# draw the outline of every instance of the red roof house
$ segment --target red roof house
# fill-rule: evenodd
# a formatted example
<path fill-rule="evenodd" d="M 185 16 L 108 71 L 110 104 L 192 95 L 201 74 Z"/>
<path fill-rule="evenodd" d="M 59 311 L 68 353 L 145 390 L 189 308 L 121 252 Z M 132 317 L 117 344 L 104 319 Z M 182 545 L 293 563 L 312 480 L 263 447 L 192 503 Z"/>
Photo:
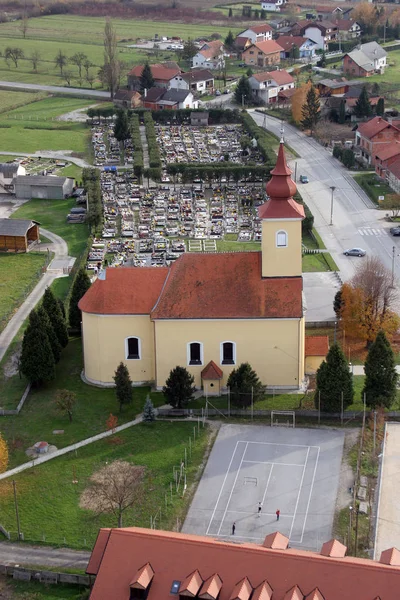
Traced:
<path fill-rule="evenodd" d="M 177 65 L 175 66 L 169 65 L 168 67 L 162 64 L 152 64 L 150 67 L 153 77 L 155 81 L 154 86 L 159 87 L 168 88 L 170 82 L 174 77 L 182 71 Z M 132 90 L 140 90 L 140 79 L 144 66 L 145 65 L 136 65 L 128 74 L 128 87 Z"/>
<path fill-rule="evenodd" d="M 245 48 L 242 54 L 242 60 L 248 65 L 252 65 L 260 67 L 266 67 L 272 65 L 279 64 L 282 48 L 275 40 L 265 40 L 267 41 L 257 42 Z"/>
<path fill-rule="evenodd" d="M 375 160 L 375 170 L 378 175 L 383 178 L 386 176 L 386 172 L 389 166 L 399 160 L 400 156 L 400 140 L 396 140 L 391 142 L 379 149 L 376 155 Z"/>
<path fill-rule="evenodd" d="M 393 123 L 390 123 L 381 117 L 377 116 L 364 123 L 359 124 L 356 134 L 356 138 L 355 143 L 356 147 L 361 149 L 361 156 L 368 164 L 375 165 L 376 157 L 383 148 L 388 144 L 400 139 L 400 128 Z"/>

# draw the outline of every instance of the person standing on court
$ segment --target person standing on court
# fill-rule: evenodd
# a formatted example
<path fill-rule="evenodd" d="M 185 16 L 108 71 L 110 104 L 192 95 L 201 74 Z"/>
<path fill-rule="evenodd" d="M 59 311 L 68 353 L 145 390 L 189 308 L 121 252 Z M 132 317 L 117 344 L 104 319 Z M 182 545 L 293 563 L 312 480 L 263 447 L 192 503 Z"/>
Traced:
<path fill-rule="evenodd" d="M 280 512 L 279 508 L 276 512 L 276 520 L 279 521 L 280 516 Z"/>
<path fill-rule="evenodd" d="M 263 503 L 259 502 L 258 507 L 258 515 L 259 517 L 262 509 L 262 504 Z"/>
<path fill-rule="evenodd" d="M 232 526 L 232 533 L 230 534 L 235 535 L 235 531 L 236 527 L 235 521 Z"/>

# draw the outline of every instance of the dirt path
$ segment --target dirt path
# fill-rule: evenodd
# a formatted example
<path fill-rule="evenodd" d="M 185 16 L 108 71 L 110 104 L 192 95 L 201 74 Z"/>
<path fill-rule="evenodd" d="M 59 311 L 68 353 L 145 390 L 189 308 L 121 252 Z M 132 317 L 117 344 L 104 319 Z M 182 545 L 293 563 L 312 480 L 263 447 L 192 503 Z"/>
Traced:
<path fill-rule="evenodd" d="M 87 113 L 86 111 L 90 108 L 95 108 L 99 104 L 94 104 L 87 107 L 75 110 L 64 114 L 57 117 L 56 120 L 60 121 L 64 121 L 71 122 L 69 121 L 80 122 L 86 122 L 87 118 Z"/>

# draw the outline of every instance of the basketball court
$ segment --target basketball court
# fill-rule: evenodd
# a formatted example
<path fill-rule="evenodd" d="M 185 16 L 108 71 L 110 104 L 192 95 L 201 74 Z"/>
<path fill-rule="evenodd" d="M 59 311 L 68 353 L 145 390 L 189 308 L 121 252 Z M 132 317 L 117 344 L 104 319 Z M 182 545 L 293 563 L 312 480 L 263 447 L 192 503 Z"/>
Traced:
<path fill-rule="evenodd" d="M 283 427 L 236 425 L 222 425 L 184 524 L 183 531 L 216 538 L 261 543 L 268 533 L 279 531 L 289 538 L 291 546 L 307 549 L 319 550 L 323 542 L 330 539 L 340 472 L 344 435 L 341 430 L 305 429 Z M 281 513 L 277 522 L 277 509 Z M 235 523 L 235 535 L 231 534 Z"/>

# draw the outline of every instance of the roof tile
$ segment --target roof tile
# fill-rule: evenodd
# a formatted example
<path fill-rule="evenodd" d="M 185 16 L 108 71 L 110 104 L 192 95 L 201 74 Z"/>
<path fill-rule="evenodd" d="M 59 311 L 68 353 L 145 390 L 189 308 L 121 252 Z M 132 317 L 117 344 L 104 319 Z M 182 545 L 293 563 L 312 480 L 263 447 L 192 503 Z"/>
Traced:
<path fill-rule="evenodd" d="M 305 336 L 305 356 L 326 356 L 329 350 L 329 336 Z"/>
<path fill-rule="evenodd" d="M 229 600 L 249 600 L 252 593 L 253 589 L 247 577 L 245 577 L 237 583 L 235 587 L 230 596 Z"/>
<path fill-rule="evenodd" d="M 210 600 L 215 600 L 217 599 L 222 586 L 222 581 L 218 574 L 215 574 L 209 577 L 203 584 L 198 595 L 199 599 Z"/>
<path fill-rule="evenodd" d="M 204 380 L 218 380 L 222 379 L 223 375 L 223 371 L 219 368 L 213 360 L 211 360 L 201 372 L 201 378 Z"/>
<path fill-rule="evenodd" d="M 321 554 L 328 557 L 339 558 L 343 558 L 346 554 L 347 547 L 339 542 L 339 540 L 333 539 L 324 543 L 321 549 Z"/>
<path fill-rule="evenodd" d="M 185 596 L 191 597 L 195 597 L 198 593 L 203 583 L 201 576 L 197 569 L 189 575 L 182 583 L 179 589 L 179 594 Z"/>
<path fill-rule="evenodd" d="M 288 548 L 289 540 L 288 538 L 279 532 L 275 532 L 270 534 L 265 537 L 263 544 L 264 547 L 274 549 L 285 550 Z"/>
<path fill-rule="evenodd" d="M 284 49 L 275 41 L 273 40 L 264 40 L 266 41 L 257 42 L 251 46 L 249 46 L 250 49 L 253 45 L 254 46 L 265 54 L 270 54 L 280 52 Z M 246 50 L 247 52 L 247 47 Z"/>
<path fill-rule="evenodd" d="M 150 564 L 151 563 L 147 563 L 139 569 L 130 583 L 130 587 L 137 589 L 146 590 L 151 582 L 154 576 L 154 572 Z"/>
<path fill-rule="evenodd" d="M 389 127 L 395 127 L 390 124 L 384 119 L 381 117 L 377 116 L 364 123 L 359 124 L 357 131 L 365 138 L 370 139 L 385 129 Z M 400 130 L 397 131 L 400 133 Z"/>

